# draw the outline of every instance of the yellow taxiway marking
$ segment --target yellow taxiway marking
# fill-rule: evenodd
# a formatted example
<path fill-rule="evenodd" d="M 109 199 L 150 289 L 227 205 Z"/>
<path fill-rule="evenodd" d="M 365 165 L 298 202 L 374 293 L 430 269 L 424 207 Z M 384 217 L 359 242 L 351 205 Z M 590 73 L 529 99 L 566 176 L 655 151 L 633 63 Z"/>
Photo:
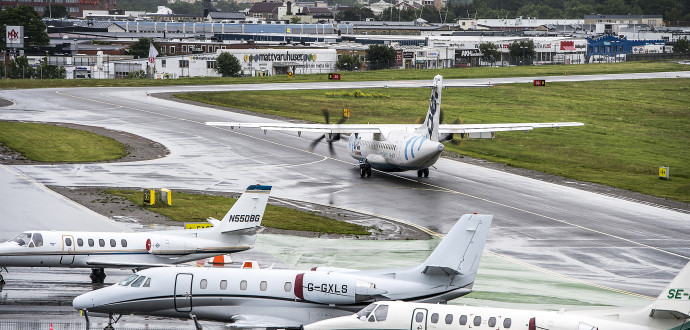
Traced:
<path fill-rule="evenodd" d="M 443 191 L 468 197 L 537 216 L 588 231 L 624 241 L 671 255 L 686 259 L 690 259 L 690 257 L 685 256 L 618 236 L 610 234 L 555 218 L 498 202 L 485 198 L 428 183 L 401 176 L 396 174 L 376 170 L 374 171 L 401 179 L 425 185 L 439 191 Z M 70 97 L 76 98 L 112 106 L 118 106 L 129 109 L 179 120 L 205 125 L 205 122 L 197 121 L 133 107 L 127 106 L 122 106 L 106 102 L 56 91 L 56 93 Z M 214 128 L 257 140 L 291 149 L 321 157 L 326 157 L 316 153 L 262 138 L 238 132 L 239 129 L 228 129 L 224 127 L 212 126 Z M 349 210 L 384 218 L 414 227 L 433 236 L 441 237 L 444 236 L 427 228 L 404 220 L 353 209 L 343 208 Z M 568 277 L 534 266 L 530 267 L 564 278 Z M 350 162 L 341 160 L 336 158 L 327 157 L 333 160 L 348 164 L 352 164 Z M 602 288 L 606 287 L 590 283 L 591 286 Z M 611 291 L 618 292 L 624 291 L 610 288 Z M 587 284 L 586 282 L 574 279 L 574 281 Z M 518 262 L 525 265 L 529 264 Z"/>

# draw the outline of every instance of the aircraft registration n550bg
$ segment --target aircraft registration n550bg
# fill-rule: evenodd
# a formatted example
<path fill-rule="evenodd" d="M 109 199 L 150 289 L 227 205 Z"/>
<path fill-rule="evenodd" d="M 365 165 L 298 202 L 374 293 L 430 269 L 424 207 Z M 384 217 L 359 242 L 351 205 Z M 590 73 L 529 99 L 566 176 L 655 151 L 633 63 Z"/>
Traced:
<path fill-rule="evenodd" d="M 224 122 L 209 122 L 205 124 L 214 126 L 245 127 L 259 128 L 265 131 L 283 131 L 324 133 L 324 135 L 312 143 L 312 150 L 316 143 L 325 138 L 333 155 L 332 142 L 340 140 L 342 134 L 349 134 L 348 149 L 351 156 L 358 161 L 361 177 L 370 176 L 372 169 L 388 172 L 398 172 L 416 170 L 419 177 L 428 177 L 430 168 L 435 164 L 444 149 L 443 143 L 453 140 L 455 134 L 459 134 L 461 138 L 492 138 L 497 131 L 524 131 L 536 128 L 575 126 L 581 126 L 585 124 L 576 122 L 536 123 L 480 124 L 441 124 L 441 92 L 443 88 L 442 75 L 434 76 L 429 107 L 422 125 L 408 124 L 341 124 L 260 123 Z"/>
<path fill-rule="evenodd" d="M 48 267 L 92 268 L 92 272 L 90 276 L 93 282 L 103 282 L 106 276 L 103 268 L 141 268 L 167 266 L 219 255 L 247 250 L 254 244 L 256 237 L 256 229 L 260 226 L 272 186 L 251 185 L 247 188 L 222 220 L 208 219 L 214 227 L 210 228 L 131 233 L 103 232 L 31 231 L 24 232 L 9 241 L 0 244 L 0 267 Z M 4 278 L 0 274 L 0 282 Z"/>

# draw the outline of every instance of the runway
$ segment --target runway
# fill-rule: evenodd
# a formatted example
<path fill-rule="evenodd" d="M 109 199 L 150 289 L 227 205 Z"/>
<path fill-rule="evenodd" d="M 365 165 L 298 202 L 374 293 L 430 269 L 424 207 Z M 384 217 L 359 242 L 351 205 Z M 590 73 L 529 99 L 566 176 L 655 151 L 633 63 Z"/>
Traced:
<path fill-rule="evenodd" d="M 330 158 L 325 144 L 318 146 L 313 154 L 307 150 L 309 142 L 318 136 L 262 132 L 254 129 L 233 130 L 206 126 L 205 121 L 263 121 L 267 119 L 158 99 L 148 94 L 179 91 L 341 88 L 392 87 L 422 87 L 430 81 L 394 82 L 324 83 L 132 88 L 85 88 L 0 91 L 0 96 L 16 103 L 0 109 L 0 119 L 13 120 L 67 122 L 104 127 L 140 135 L 164 144 L 172 153 L 167 157 L 155 160 L 127 163 L 36 165 L 11 166 L 17 171 L 43 184 L 70 186 L 114 186 L 233 191 L 239 192 L 248 185 L 257 183 L 273 185 L 273 196 L 333 205 L 421 225 L 439 233 L 445 233 L 462 214 L 475 212 L 495 215 L 487 247 L 492 253 L 512 258 L 528 265 L 536 272 L 544 270 L 589 283 L 655 297 L 669 280 L 688 262 L 690 255 L 686 238 L 690 232 L 690 214 L 610 197 L 445 159 L 440 160 L 428 179 L 417 179 L 416 173 L 388 174 L 377 172 L 369 179 L 361 179 L 346 151 L 344 142 L 336 143 L 337 157 Z M 562 81 L 690 77 L 690 71 L 650 74 L 546 77 L 547 81 Z M 443 80 L 446 86 L 476 85 L 530 81 L 539 77 L 493 79 Z M 14 228 L 3 223 L 9 234 Z"/>

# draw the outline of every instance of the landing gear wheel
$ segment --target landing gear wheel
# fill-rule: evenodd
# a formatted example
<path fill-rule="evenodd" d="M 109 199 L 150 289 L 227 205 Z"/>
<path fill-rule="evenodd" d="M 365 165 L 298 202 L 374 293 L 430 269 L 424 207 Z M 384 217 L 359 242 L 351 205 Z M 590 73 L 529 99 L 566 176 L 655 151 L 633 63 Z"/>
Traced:
<path fill-rule="evenodd" d="M 424 177 L 427 178 L 428 178 L 429 174 L 429 170 L 430 169 L 426 168 L 422 170 L 423 172 Z"/>
<path fill-rule="evenodd" d="M 367 165 L 366 167 L 366 171 L 367 177 L 371 177 L 372 171 L 372 169 L 371 165 Z"/>
<path fill-rule="evenodd" d="M 363 178 L 364 178 L 366 174 L 366 170 L 364 165 L 360 166 L 360 177 Z"/>
<path fill-rule="evenodd" d="M 5 285 L 6 283 L 4 280 L 4 278 L 0 273 L 0 286 Z"/>
<path fill-rule="evenodd" d="M 423 175 L 423 170 L 417 170 L 417 174 L 419 178 L 420 176 L 420 179 Z"/>
<path fill-rule="evenodd" d="M 90 277 L 93 283 L 104 283 L 104 281 L 106 277 L 106 275 L 103 268 L 93 268 Z"/>

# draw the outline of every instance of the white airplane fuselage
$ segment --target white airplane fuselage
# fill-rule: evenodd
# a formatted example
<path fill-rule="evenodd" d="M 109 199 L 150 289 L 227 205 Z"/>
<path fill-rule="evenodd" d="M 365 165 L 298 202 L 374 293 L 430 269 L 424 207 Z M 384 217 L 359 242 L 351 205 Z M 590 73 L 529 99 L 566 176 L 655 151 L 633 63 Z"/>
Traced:
<path fill-rule="evenodd" d="M 386 137 L 384 134 L 351 134 L 348 141 L 348 149 L 352 157 L 362 163 L 368 163 L 374 168 L 378 170 L 390 172 L 395 172 L 424 169 L 430 167 L 435 164 L 444 149 L 443 144 L 437 141 L 428 140 L 423 133 L 412 131 L 394 130 L 389 132 Z"/>
<path fill-rule="evenodd" d="M 96 268 L 103 267 L 101 263 L 112 263 L 119 259 L 124 263 L 133 264 L 175 264 L 227 253 L 239 252 L 249 249 L 252 242 L 248 240 L 245 245 L 229 246 L 221 242 L 233 241 L 240 243 L 242 239 L 238 234 L 235 239 L 229 240 L 227 236 L 221 238 L 222 234 L 210 235 L 206 234 L 198 235 L 200 230 L 205 230 L 211 234 L 209 229 L 198 230 L 178 230 L 162 232 L 121 233 L 115 232 L 36 231 L 23 233 L 11 241 L 0 243 L 0 267 L 55 267 Z M 26 239 L 24 243 L 17 242 L 23 234 Z"/>

